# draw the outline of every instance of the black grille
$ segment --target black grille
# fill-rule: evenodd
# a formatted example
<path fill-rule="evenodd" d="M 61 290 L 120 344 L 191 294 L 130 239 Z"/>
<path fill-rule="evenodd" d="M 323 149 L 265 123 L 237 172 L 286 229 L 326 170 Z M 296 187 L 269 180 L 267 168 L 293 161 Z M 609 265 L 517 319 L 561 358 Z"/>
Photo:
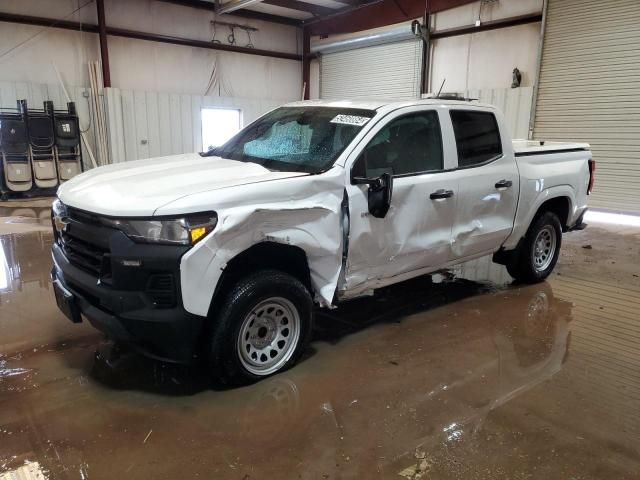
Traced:
<path fill-rule="evenodd" d="M 69 218 L 73 220 L 83 224 L 94 225 L 101 225 L 100 217 L 98 215 L 70 208 L 69 207 L 68 212 Z"/>
<path fill-rule="evenodd" d="M 174 278 L 173 274 L 155 274 L 150 276 L 147 283 L 146 292 L 156 308 L 170 308 L 176 306 L 176 292 Z"/>
<path fill-rule="evenodd" d="M 110 276 L 110 261 L 108 249 L 98 243 L 108 234 L 100 223 L 98 216 L 68 208 L 68 219 L 70 223 L 64 231 L 56 235 L 57 242 L 61 246 L 65 256 L 71 264 L 88 272 L 98 277 Z"/>
<path fill-rule="evenodd" d="M 105 262 L 105 257 L 108 253 L 108 251 L 90 243 L 73 237 L 71 234 L 63 233 L 60 237 L 60 244 L 66 257 L 70 263 L 97 276 L 103 275 L 103 265 Z"/>

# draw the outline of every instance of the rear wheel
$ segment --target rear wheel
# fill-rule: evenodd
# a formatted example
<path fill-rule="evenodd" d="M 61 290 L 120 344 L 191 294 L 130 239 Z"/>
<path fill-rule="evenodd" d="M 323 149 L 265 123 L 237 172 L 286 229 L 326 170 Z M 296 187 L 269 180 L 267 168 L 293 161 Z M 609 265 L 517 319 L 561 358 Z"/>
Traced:
<path fill-rule="evenodd" d="M 262 270 L 240 280 L 225 297 L 217 315 L 212 319 L 214 326 L 212 334 L 209 366 L 216 380 L 226 384 L 243 384 L 250 383 L 288 368 L 297 361 L 307 345 L 310 336 L 312 324 L 312 301 L 308 290 L 299 280 L 288 274 L 274 270 Z"/>
<path fill-rule="evenodd" d="M 545 212 L 534 219 L 518 251 L 507 265 L 507 269 L 510 275 L 519 281 L 530 283 L 542 281 L 548 277 L 553 270 L 558 260 L 562 239 L 562 229 L 561 224 L 556 214 L 552 212 Z"/>

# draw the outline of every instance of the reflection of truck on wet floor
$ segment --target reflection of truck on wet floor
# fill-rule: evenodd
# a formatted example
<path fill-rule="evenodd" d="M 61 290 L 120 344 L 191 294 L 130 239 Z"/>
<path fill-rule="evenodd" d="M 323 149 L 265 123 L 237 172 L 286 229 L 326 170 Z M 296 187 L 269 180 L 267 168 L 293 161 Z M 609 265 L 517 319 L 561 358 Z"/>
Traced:
<path fill-rule="evenodd" d="M 276 109 L 249 125 L 224 145 L 207 153 L 179 155 L 105 166 L 80 175 L 61 186 L 52 212 L 55 232 L 53 277 L 58 305 L 74 322 L 86 317 L 96 328 L 153 356 L 183 362 L 204 358 L 213 376 L 234 383 L 250 382 L 284 369 L 300 358 L 311 332 L 314 301 L 324 307 L 370 293 L 375 289 L 490 254 L 519 281 L 533 282 L 545 279 L 556 265 L 563 231 L 582 228 L 587 196 L 593 186 L 594 166 L 588 144 L 511 141 L 501 114 L 494 107 L 465 101 L 433 99 L 407 102 L 301 102 Z"/>

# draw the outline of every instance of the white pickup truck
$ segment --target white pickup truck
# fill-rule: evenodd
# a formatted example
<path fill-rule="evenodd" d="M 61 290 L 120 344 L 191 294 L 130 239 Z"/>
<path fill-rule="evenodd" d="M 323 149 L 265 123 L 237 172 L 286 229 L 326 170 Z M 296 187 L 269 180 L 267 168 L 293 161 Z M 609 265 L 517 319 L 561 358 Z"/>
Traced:
<path fill-rule="evenodd" d="M 284 369 L 299 359 L 311 334 L 314 302 L 324 307 L 371 293 L 376 289 L 492 253 L 519 282 L 543 281 L 556 265 L 563 231 L 584 228 L 583 219 L 596 168 L 588 145 L 512 141 L 496 108 L 468 101 L 434 99 L 400 102 L 311 101 L 288 104 L 259 118 L 222 146 L 207 153 L 179 155 L 105 166 L 83 173 L 61 186 L 51 212 L 54 234 L 52 278 L 58 306 L 75 323 L 85 317 L 95 328 L 152 356 L 178 362 L 205 361 L 213 377 L 229 383 L 248 383 Z"/>

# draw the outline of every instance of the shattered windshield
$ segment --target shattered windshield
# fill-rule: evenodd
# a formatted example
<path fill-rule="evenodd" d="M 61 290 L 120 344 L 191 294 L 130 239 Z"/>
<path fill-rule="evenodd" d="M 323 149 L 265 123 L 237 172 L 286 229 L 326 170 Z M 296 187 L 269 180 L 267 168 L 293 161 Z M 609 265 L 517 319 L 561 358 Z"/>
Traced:
<path fill-rule="evenodd" d="M 224 145 L 210 153 L 224 158 L 257 163 L 273 170 L 284 171 L 298 171 L 310 173 L 319 173 L 328 169 L 362 128 L 375 114 L 374 110 L 316 107 L 283 107 L 271 112 L 246 128 Z"/>

